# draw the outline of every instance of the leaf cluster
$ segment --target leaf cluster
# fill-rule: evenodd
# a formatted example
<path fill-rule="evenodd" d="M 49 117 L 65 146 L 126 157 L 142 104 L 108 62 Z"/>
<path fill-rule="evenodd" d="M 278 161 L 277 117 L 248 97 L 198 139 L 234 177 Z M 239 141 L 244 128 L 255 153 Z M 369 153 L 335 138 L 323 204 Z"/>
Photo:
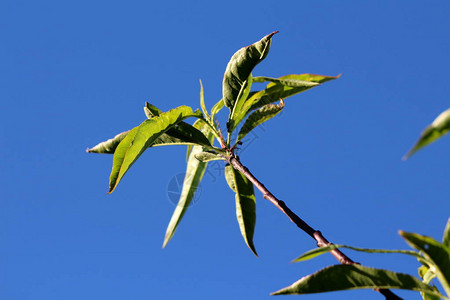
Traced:
<path fill-rule="evenodd" d="M 239 49 L 231 58 L 224 73 L 222 89 L 222 98 L 208 112 L 205 101 L 203 84 L 200 80 L 200 111 L 187 106 L 181 106 L 164 112 L 148 102 L 144 108 L 147 119 L 137 126 L 95 146 L 86 151 L 92 153 L 114 154 L 109 184 L 109 194 L 114 191 L 123 177 L 140 156 L 147 150 L 157 146 L 180 145 L 187 145 L 187 165 L 180 198 L 167 228 L 163 246 L 169 242 L 188 208 L 204 175 L 208 162 L 216 160 L 228 161 L 234 154 L 237 145 L 241 144 L 244 137 L 258 126 L 279 114 L 285 107 L 285 99 L 340 76 L 326 76 L 311 74 L 293 74 L 275 78 L 265 76 L 253 77 L 252 73 L 254 69 L 269 53 L 272 37 L 278 32 L 272 32 L 253 44 Z M 242 173 L 227 165 L 225 178 L 230 188 L 235 194 L 237 220 L 244 240 L 252 252 L 256 254 L 253 238 L 256 221 L 256 201 L 253 186 Z M 229 109 L 225 139 L 215 116 L 225 107 Z M 266 87 L 261 90 L 252 90 L 253 83 L 266 83 Z M 194 118 L 195 122 L 191 125 L 185 121 L 189 118 Z"/>
<path fill-rule="evenodd" d="M 414 250 L 392 250 L 359 248 L 343 245 L 331 245 L 311 250 L 292 261 L 297 262 L 308 260 L 338 248 L 346 248 L 351 250 L 369 253 L 386 253 L 408 255 L 414 257 L 422 265 L 417 269 L 420 279 L 411 275 L 388 270 L 372 268 L 355 264 L 349 265 L 336 265 L 330 266 L 310 275 L 304 277 L 285 288 L 273 293 L 273 295 L 292 294 L 305 294 L 357 289 L 400 289 L 411 290 L 420 292 L 424 300 L 449 299 L 450 295 L 450 218 L 447 222 L 441 243 L 427 236 L 402 231 L 398 232 Z M 438 279 L 446 294 L 445 297 L 431 282 L 434 278 Z"/>

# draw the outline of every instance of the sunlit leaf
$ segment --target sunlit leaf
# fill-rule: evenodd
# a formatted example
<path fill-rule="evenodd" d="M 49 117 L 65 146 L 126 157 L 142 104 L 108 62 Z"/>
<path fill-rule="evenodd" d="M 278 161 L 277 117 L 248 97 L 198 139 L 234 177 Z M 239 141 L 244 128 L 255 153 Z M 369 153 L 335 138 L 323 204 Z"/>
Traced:
<path fill-rule="evenodd" d="M 200 82 L 200 102 L 201 108 L 206 119 L 210 119 L 210 117 L 206 108 L 204 97 L 204 90 L 203 85 L 201 79 Z"/>
<path fill-rule="evenodd" d="M 450 129 L 450 108 L 440 114 L 432 123 L 424 129 L 415 145 L 413 147 L 403 158 L 405 160 L 407 159 L 420 149 L 432 143 L 448 133 Z"/>
<path fill-rule="evenodd" d="M 224 102 L 222 98 L 221 100 L 220 100 L 212 107 L 211 112 L 211 119 L 215 120 L 214 119 L 216 114 L 224 107 Z"/>
<path fill-rule="evenodd" d="M 203 152 L 203 148 L 200 146 L 194 146 L 190 152 L 187 163 L 186 172 L 180 197 L 167 228 L 163 244 L 164 248 L 173 236 L 180 222 L 188 208 L 202 179 L 208 164 L 207 162 L 200 162 L 195 156 Z M 214 137 L 205 123 L 195 122 L 194 126 L 202 131 L 208 138 L 211 143 Z"/>
<path fill-rule="evenodd" d="M 450 295 L 450 249 L 432 238 L 427 236 L 423 236 L 415 233 L 411 233 L 400 231 L 400 235 L 414 248 L 422 252 L 425 257 L 433 263 L 428 266 L 435 268 L 434 272 L 442 285 L 447 294 Z"/>
<path fill-rule="evenodd" d="M 130 131 L 126 131 L 116 135 L 115 137 L 104 142 L 102 142 L 98 144 L 92 148 L 85 150 L 89 153 L 90 153 L 113 154 L 115 151 L 120 142 L 124 139 L 129 132 Z"/>
<path fill-rule="evenodd" d="M 201 115 L 200 111 L 193 112 L 191 108 L 186 106 L 181 106 L 166 112 L 162 113 L 158 116 L 147 120 L 137 127 L 131 130 L 125 138 L 118 145 L 114 154 L 112 171 L 110 177 L 110 185 L 109 194 L 113 191 L 124 175 L 145 150 L 151 145 L 163 134 L 168 130 L 185 119 L 192 116 L 200 117 Z"/>
<path fill-rule="evenodd" d="M 225 167 L 225 174 L 226 180 L 230 188 L 236 193 L 235 197 L 236 203 L 236 214 L 241 233 L 246 243 L 253 253 L 258 256 L 253 243 L 253 238 L 256 220 L 256 201 L 254 193 L 253 184 L 242 174 L 238 171 L 234 169 L 230 164 Z"/>
<path fill-rule="evenodd" d="M 284 107 L 284 102 L 282 99 L 279 104 L 268 104 L 264 106 L 250 114 L 250 115 L 247 119 L 242 127 L 239 132 L 237 140 L 239 141 L 243 139 L 249 132 L 258 126 L 272 118 L 278 114 Z"/>
<path fill-rule="evenodd" d="M 162 112 L 162 111 L 153 105 L 147 102 L 145 102 L 144 111 L 148 119 L 150 119 L 156 116 L 159 116 Z"/>
<path fill-rule="evenodd" d="M 391 253 L 404 254 L 412 256 L 419 259 L 424 259 L 421 255 L 415 251 L 409 250 L 395 250 L 377 249 L 359 248 L 345 245 L 334 244 L 323 247 L 316 248 L 306 252 L 291 262 L 296 262 L 305 261 L 313 258 L 328 252 L 334 249 L 341 248 L 345 248 L 350 249 L 356 251 L 368 253 Z"/>
<path fill-rule="evenodd" d="M 259 41 L 249 46 L 241 48 L 231 58 L 225 70 L 223 81 L 223 97 L 225 106 L 226 106 L 232 110 L 238 97 L 238 95 L 244 83 L 256 65 L 266 57 L 269 51 L 272 37 L 276 32 L 274 32 L 264 37 Z"/>
<path fill-rule="evenodd" d="M 288 75 L 280 78 L 262 77 L 264 76 L 255 77 L 254 81 L 255 83 L 270 82 L 274 83 L 276 85 L 281 85 L 290 87 L 303 88 L 310 88 L 319 85 L 319 83 L 318 82 L 303 80 L 296 78 L 292 75 Z M 291 76 L 291 78 L 290 78 L 286 76 Z"/>
<path fill-rule="evenodd" d="M 235 116 L 240 114 L 241 111 L 243 106 L 249 95 L 251 88 L 253 80 L 252 78 L 252 74 L 250 74 L 247 79 L 242 86 L 232 110 L 231 111 L 227 124 L 227 129 L 230 135 L 230 133 L 237 127 L 238 123 L 235 122 Z"/>
<path fill-rule="evenodd" d="M 250 93 L 248 98 L 238 113 L 235 114 L 234 119 L 235 124 L 239 124 L 249 113 L 264 106 L 278 101 L 282 98 L 284 100 L 289 97 L 312 88 L 328 81 L 336 79 L 340 77 L 340 75 L 336 76 L 329 76 L 310 74 L 290 74 L 279 78 L 259 77 L 253 77 L 253 83 L 270 81 L 264 90 Z"/>
<path fill-rule="evenodd" d="M 326 292 L 359 289 L 372 289 L 376 288 L 385 289 L 401 289 L 417 291 L 421 291 L 440 296 L 439 292 L 434 288 L 422 282 L 417 278 L 407 274 L 399 273 L 386 270 L 370 268 L 354 264 L 352 265 L 336 265 L 325 268 L 315 273 L 302 278 L 290 286 L 273 293 L 271 295 L 296 294 L 306 294 Z"/>

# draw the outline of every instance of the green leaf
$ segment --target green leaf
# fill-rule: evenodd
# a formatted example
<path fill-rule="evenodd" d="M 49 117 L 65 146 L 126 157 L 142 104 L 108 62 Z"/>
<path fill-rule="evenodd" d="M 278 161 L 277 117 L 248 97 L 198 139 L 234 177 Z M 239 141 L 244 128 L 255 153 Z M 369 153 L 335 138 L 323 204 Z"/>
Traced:
<path fill-rule="evenodd" d="M 203 133 L 193 126 L 185 122 L 181 122 L 175 126 L 171 128 L 165 133 L 155 140 L 149 147 L 161 146 L 172 145 L 188 145 L 189 148 L 193 145 L 201 145 L 211 149 L 212 146 L 207 137 Z M 156 116 L 158 116 L 163 112 L 156 107 L 146 102 L 144 109 L 146 116 L 150 119 Z M 198 122 L 199 120 L 195 121 Z"/>
<path fill-rule="evenodd" d="M 106 141 L 102 142 L 98 144 L 92 148 L 85 150 L 89 153 L 90 153 L 113 154 L 119 144 L 126 136 L 130 131 L 126 131 L 116 135 L 115 137 Z"/>
<path fill-rule="evenodd" d="M 185 177 L 183 183 L 183 185 L 179 201 L 172 216 L 168 226 L 166 232 L 163 244 L 163 249 L 173 236 L 181 220 L 188 208 L 202 179 L 208 164 L 207 162 L 200 162 L 195 156 L 203 151 L 202 146 L 194 146 L 190 152 L 187 164 Z M 212 143 L 214 136 L 204 122 L 195 122 L 194 125 L 207 135 L 208 138 Z"/>
<path fill-rule="evenodd" d="M 124 175 L 145 150 L 150 146 L 163 134 L 171 128 L 185 119 L 189 117 L 200 117 L 201 115 L 200 111 L 193 112 L 191 108 L 186 106 L 181 106 L 166 112 L 160 114 L 160 115 L 147 120 L 137 127 L 132 129 L 124 139 L 118 145 L 114 154 L 112 171 L 110 177 L 110 184 L 109 193 L 111 193 L 116 187 Z"/>
<path fill-rule="evenodd" d="M 431 124 L 424 129 L 415 145 L 413 147 L 403 158 L 405 160 L 407 159 L 420 149 L 432 143 L 443 136 L 449 132 L 450 128 L 450 108 L 440 114 Z"/>
<path fill-rule="evenodd" d="M 339 78 L 341 76 L 329 76 L 310 74 L 291 74 L 283 76 L 277 79 L 270 78 L 271 82 L 267 85 L 265 90 L 261 91 L 261 94 L 256 93 L 249 98 L 244 109 L 254 110 L 266 104 L 275 102 L 281 99 L 285 99 L 292 96 L 310 89 L 326 82 Z M 255 82 L 267 79 L 269 79 L 268 77 L 256 77 Z"/>
<path fill-rule="evenodd" d="M 368 253 L 393 253 L 410 255 L 419 259 L 423 259 L 423 257 L 418 253 L 414 251 L 410 250 L 396 250 L 376 249 L 372 249 L 352 247 L 345 245 L 334 244 L 323 247 L 316 248 L 306 252 L 291 262 L 296 262 L 305 261 L 313 258 L 328 252 L 334 249 L 341 248 L 345 248 L 350 249 L 356 251 Z"/>
<path fill-rule="evenodd" d="M 442 285 L 447 294 L 450 295 L 450 249 L 432 238 L 427 236 L 423 236 L 415 233 L 411 233 L 400 231 L 399 234 L 407 241 L 409 245 L 418 250 L 422 252 L 425 257 L 433 263 L 428 267 L 435 268 L 434 272 Z"/>
<path fill-rule="evenodd" d="M 443 245 L 447 247 L 448 248 L 450 248 L 450 218 L 449 218 L 446 225 L 443 236 Z"/>
<path fill-rule="evenodd" d="M 156 116 L 159 116 L 162 112 L 161 110 L 151 104 L 147 102 L 145 102 L 144 111 L 148 119 L 150 119 Z"/>
<path fill-rule="evenodd" d="M 273 293 L 271 295 L 302 294 L 321 293 L 326 292 L 359 289 L 372 289 L 376 288 L 387 289 L 403 289 L 417 291 L 421 291 L 443 297 L 435 288 L 423 283 L 417 278 L 407 274 L 393 272 L 388 270 L 376 269 L 354 264 L 352 265 L 334 265 L 323 269 L 315 273 L 302 278 L 290 286 Z"/>
<path fill-rule="evenodd" d="M 265 105 L 259 109 L 250 114 L 250 115 L 245 122 L 243 126 L 240 130 L 237 140 L 239 141 L 243 139 L 249 132 L 261 124 L 272 118 L 278 114 L 284 107 L 284 101 L 280 99 L 280 104 L 269 104 Z"/>
<path fill-rule="evenodd" d="M 278 85 L 300 88 L 310 88 L 319 85 L 319 83 L 313 81 L 301 80 L 295 77 L 296 75 L 288 75 L 280 78 L 262 77 L 264 76 L 256 77 L 255 76 L 254 82 L 257 83 L 267 82 L 268 81 L 273 83 L 275 84 L 271 86 Z M 291 76 L 291 78 L 290 78 L 286 76 Z M 297 76 L 301 76 L 302 75 L 297 75 Z"/>
<path fill-rule="evenodd" d="M 214 120 L 216 114 L 224 107 L 224 102 L 222 98 L 221 100 L 220 100 L 215 104 L 211 110 L 211 119 Z"/>
<path fill-rule="evenodd" d="M 230 114 L 227 124 L 227 130 L 230 135 L 239 123 L 236 123 L 234 119 L 236 115 L 239 115 L 242 108 L 249 95 L 251 88 L 253 80 L 252 78 L 252 74 L 250 74 L 242 86 L 234 106 Z"/>
<path fill-rule="evenodd" d="M 201 108 L 206 119 L 209 120 L 210 118 L 210 117 L 206 108 L 206 106 L 204 100 L 204 90 L 203 85 L 201 79 L 200 82 L 200 102 Z"/>
<path fill-rule="evenodd" d="M 230 164 L 225 167 L 225 178 L 230 188 L 236 193 L 235 197 L 236 203 L 236 214 L 241 233 L 246 243 L 253 253 L 258 256 L 254 246 L 253 241 L 256 219 L 256 201 L 254 193 L 253 184 L 242 174 L 238 171 L 234 169 Z"/>
<path fill-rule="evenodd" d="M 276 31 L 264 37 L 259 41 L 249 46 L 241 48 L 231 58 L 225 70 L 223 81 L 223 97 L 225 106 L 226 106 L 232 110 L 238 97 L 238 95 L 244 83 L 256 65 L 266 57 L 269 51 L 272 36 L 278 32 Z"/>
<path fill-rule="evenodd" d="M 167 131 L 167 133 L 164 133 L 151 144 L 150 147 L 170 145 L 201 145 L 208 148 L 212 148 L 211 144 L 207 137 L 199 130 L 193 126 L 189 124 L 184 122 L 180 122 L 180 123 Z"/>
<path fill-rule="evenodd" d="M 195 155 L 195 158 L 202 162 L 206 162 L 218 160 L 225 160 L 223 156 L 217 153 L 207 152 L 202 152 Z"/>
<path fill-rule="evenodd" d="M 328 81 L 336 79 L 340 77 L 340 75 L 336 76 L 327 76 L 311 74 L 293 74 L 289 75 L 286 75 L 279 78 L 259 77 L 254 77 L 252 82 L 262 82 L 269 81 L 269 83 L 264 90 L 257 92 L 251 92 L 250 95 L 242 107 L 233 119 L 236 126 L 251 112 L 268 104 L 274 103 L 282 99 L 284 100 L 289 97 L 312 88 Z"/>

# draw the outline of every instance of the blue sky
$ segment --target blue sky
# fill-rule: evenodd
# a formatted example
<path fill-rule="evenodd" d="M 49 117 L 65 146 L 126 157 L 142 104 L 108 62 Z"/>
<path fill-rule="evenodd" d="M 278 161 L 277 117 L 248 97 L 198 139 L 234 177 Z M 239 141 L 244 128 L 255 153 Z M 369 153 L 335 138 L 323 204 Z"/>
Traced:
<path fill-rule="evenodd" d="M 270 190 L 333 242 L 373 248 L 409 248 L 397 234 L 399 229 L 440 237 L 449 214 L 448 161 L 449 137 L 441 140 L 402 163 L 401 158 L 418 138 L 422 129 L 450 104 L 448 79 L 450 43 L 450 3 L 443 1 L 323 1 L 315 4 L 310 1 L 236 1 L 216 2 L 198 1 L 128 1 L 5 1 L 0 4 L 1 71 L 0 98 L 0 167 L 0 298 L 9 300 L 68 299 L 268 299 L 270 293 L 336 261 L 327 256 L 303 263 L 289 264 L 292 259 L 315 246 L 314 241 L 298 229 L 258 193 L 255 245 L 260 257 L 255 259 L 241 238 L 235 216 L 233 195 L 226 185 L 220 168 L 211 168 L 202 183 L 202 191 L 166 249 L 161 249 L 164 233 L 174 207 L 168 196 L 168 183 L 185 169 L 185 147 L 159 147 L 146 152 L 126 175 L 113 195 L 106 194 L 112 156 L 86 154 L 84 149 L 141 123 L 145 118 L 142 108 L 146 100 L 166 111 L 184 103 L 198 109 L 199 77 L 203 80 L 208 108 L 221 98 L 221 81 L 227 62 L 235 51 L 278 29 L 269 55 L 253 74 L 276 77 L 291 73 L 342 74 L 341 78 L 286 100 L 284 112 L 255 131 L 257 135 L 240 154 L 242 160 Z M 377 256 L 347 253 L 362 264 L 416 274 L 417 263 L 409 257 L 383 255 Z M 383 299 L 371 290 L 313 295 L 293 298 L 318 299 Z M 421 299 L 417 293 L 399 291 L 406 299 Z"/>

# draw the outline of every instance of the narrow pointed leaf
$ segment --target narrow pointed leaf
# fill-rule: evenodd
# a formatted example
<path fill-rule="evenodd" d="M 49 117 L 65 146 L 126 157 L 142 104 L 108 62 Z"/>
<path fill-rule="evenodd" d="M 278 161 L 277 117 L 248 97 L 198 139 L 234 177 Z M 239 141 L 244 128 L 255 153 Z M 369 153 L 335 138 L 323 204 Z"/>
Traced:
<path fill-rule="evenodd" d="M 450 218 L 449 218 L 446 225 L 443 236 L 443 245 L 449 248 L 450 248 Z"/>
<path fill-rule="evenodd" d="M 147 120 L 137 127 L 131 130 L 127 136 L 120 142 L 114 154 L 112 171 L 110 177 L 110 185 L 109 194 L 113 191 L 124 175 L 145 150 L 150 146 L 163 134 L 168 130 L 188 117 L 201 116 L 201 112 L 193 112 L 191 108 L 186 106 L 181 106 L 164 113 L 162 113 L 156 117 Z"/>
<path fill-rule="evenodd" d="M 405 160 L 407 159 L 420 149 L 432 143 L 443 136 L 447 134 L 450 130 L 450 108 L 440 114 L 432 123 L 424 129 L 415 145 L 413 147 L 403 158 Z"/>
<path fill-rule="evenodd" d="M 302 80 L 295 78 L 292 74 L 291 76 L 290 74 L 291 78 L 285 76 L 285 78 L 280 78 L 262 77 L 255 77 L 254 80 L 255 83 L 270 82 L 274 83 L 276 85 L 280 85 L 299 88 L 308 88 L 313 87 L 319 85 L 319 83 L 317 82 L 312 81 Z"/>
<path fill-rule="evenodd" d="M 254 110 L 266 104 L 275 102 L 280 99 L 285 99 L 292 96 L 310 89 L 326 82 L 339 78 L 341 76 L 329 76 L 310 74 L 289 74 L 276 79 L 270 78 L 271 79 L 265 90 L 253 95 L 246 103 L 244 109 Z M 255 81 L 263 79 L 270 79 L 267 77 L 256 77 Z"/>
<path fill-rule="evenodd" d="M 325 268 L 311 275 L 306 276 L 289 286 L 271 294 L 274 295 L 299 294 L 306 294 L 326 292 L 359 289 L 372 289 L 376 288 L 389 289 L 401 289 L 417 291 L 421 291 L 440 296 L 439 292 L 434 288 L 422 282 L 417 278 L 407 274 L 399 273 L 386 270 L 370 268 L 354 264 L 352 265 L 336 265 Z"/>
<path fill-rule="evenodd" d="M 264 37 L 259 41 L 249 46 L 241 48 L 231 58 L 225 70 L 223 81 L 223 95 L 224 103 L 231 111 L 234 106 L 242 86 L 256 65 L 266 57 L 269 51 L 272 37 L 276 32 L 274 32 Z"/>
<path fill-rule="evenodd" d="M 215 120 L 214 119 L 216 114 L 224 107 L 224 102 L 222 98 L 221 100 L 220 100 L 212 107 L 211 112 L 211 119 Z"/>
<path fill-rule="evenodd" d="M 120 142 L 124 139 L 129 132 L 130 131 L 126 131 L 116 135 L 115 137 L 104 142 L 98 144 L 92 148 L 85 150 L 89 153 L 90 153 L 113 154 L 115 151 Z"/>
<path fill-rule="evenodd" d="M 433 263 L 429 267 L 434 267 L 434 271 L 438 279 L 441 283 L 447 294 L 450 295 L 450 248 L 449 248 L 430 237 L 420 235 L 415 233 L 411 233 L 400 231 L 400 235 L 414 248 L 422 252 L 426 258 Z"/>
<path fill-rule="evenodd" d="M 240 129 L 237 140 L 240 141 L 250 132 L 255 128 L 265 122 L 277 115 L 284 107 L 284 103 L 282 99 L 279 104 L 269 104 L 265 105 L 259 109 L 250 114 L 250 115 L 245 122 L 242 128 Z"/>
<path fill-rule="evenodd" d="M 317 248 L 311 250 L 306 252 L 291 262 L 296 262 L 305 261 L 313 258 L 328 252 L 334 249 L 340 248 L 344 248 L 349 249 L 356 251 L 368 253 L 393 253 L 410 255 L 419 259 L 423 259 L 423 257 L 418 253 L 414 251 L 410 250 L 397 250 L 375 249 L 361 248 L 353 247 L 345 245 L 334 244 L 328 246 Z"/>
<path fill-rule="evenodd" d="M 204 90 L 203 85 L 201 79 L 200 82 L 200 102 L 201 108 L 206 119 L 209 120 L 210 118 L 210 117 L 206 108 L 206 107 L 204 99 Z"/>
<path fill-rule="evenodd" d="M 195 154 L 195 158 L 202 162 L 206 162 L 218 160 L 225 160 L 223 156 L 217 153 L 205 152 L 201 152 L 197 154 Z"/>
<path fill-rule="evenodd" d="M 238 124 L 251 112 L 264 106 L 292 96 L 304 91 L 308 90 L 323 83 L 339 78 L 341 76 L 329 76 L 310 74 L 289 74 L 291 75 L 286 75 L 279 78 L 259 77 L 254 77 L 252 82 L 264 82 L 269 81 L 269 83 L 264 90 L 250 93 L 248 98 L 240 110 L 239 113 L 234 116 L 234 122 Z"/>
<path fill-rule="evenodd" d="M 235 197 L 236 203 L 236 214 L 241 233 L 246 243 L 253 253 L 257 256 L 257 253 L 254 246 L 253 241 L 254 232 L 256 220 L 256 200 L 254 194 L 253 184 L 243 175 L 237 170 L 233 169 L 231 165 L 227 165 L 225 168 L 225 174 L 226 180 L 230 188 L 236 193 Z"/>
<path fill-rule="evenodd" d="M 227 129 L 229 134 L 237 127 L 239 123 L 235 122 L 235 117 L 240 114 L 241 111 L 243 106 L 249 95 L 253 81 L 252 74 L 250 74 L 247 79 L 242 86 L 234 106 L 229 117 L 229 119 L 227 123 Z"/>
<path fill-rule="evenodd" d="M 194 156 L 204 151 L 201 146 L 194 146 L 191 151 L 190 151 L 186 169 L 186 174 L 183 183 L 183 185 L 179 201 L 172 216 L 166 231 L 163 246 L 164 248 L 173 236 L 180 222 L 188 208 L 202 179 L 208 164 L 207 162 L 201 162 Z M 200 129 L 206 135 L 211 143 L 214 138 L 214 136 L 203 122 L 195 122 L 194 126 Z"/>

